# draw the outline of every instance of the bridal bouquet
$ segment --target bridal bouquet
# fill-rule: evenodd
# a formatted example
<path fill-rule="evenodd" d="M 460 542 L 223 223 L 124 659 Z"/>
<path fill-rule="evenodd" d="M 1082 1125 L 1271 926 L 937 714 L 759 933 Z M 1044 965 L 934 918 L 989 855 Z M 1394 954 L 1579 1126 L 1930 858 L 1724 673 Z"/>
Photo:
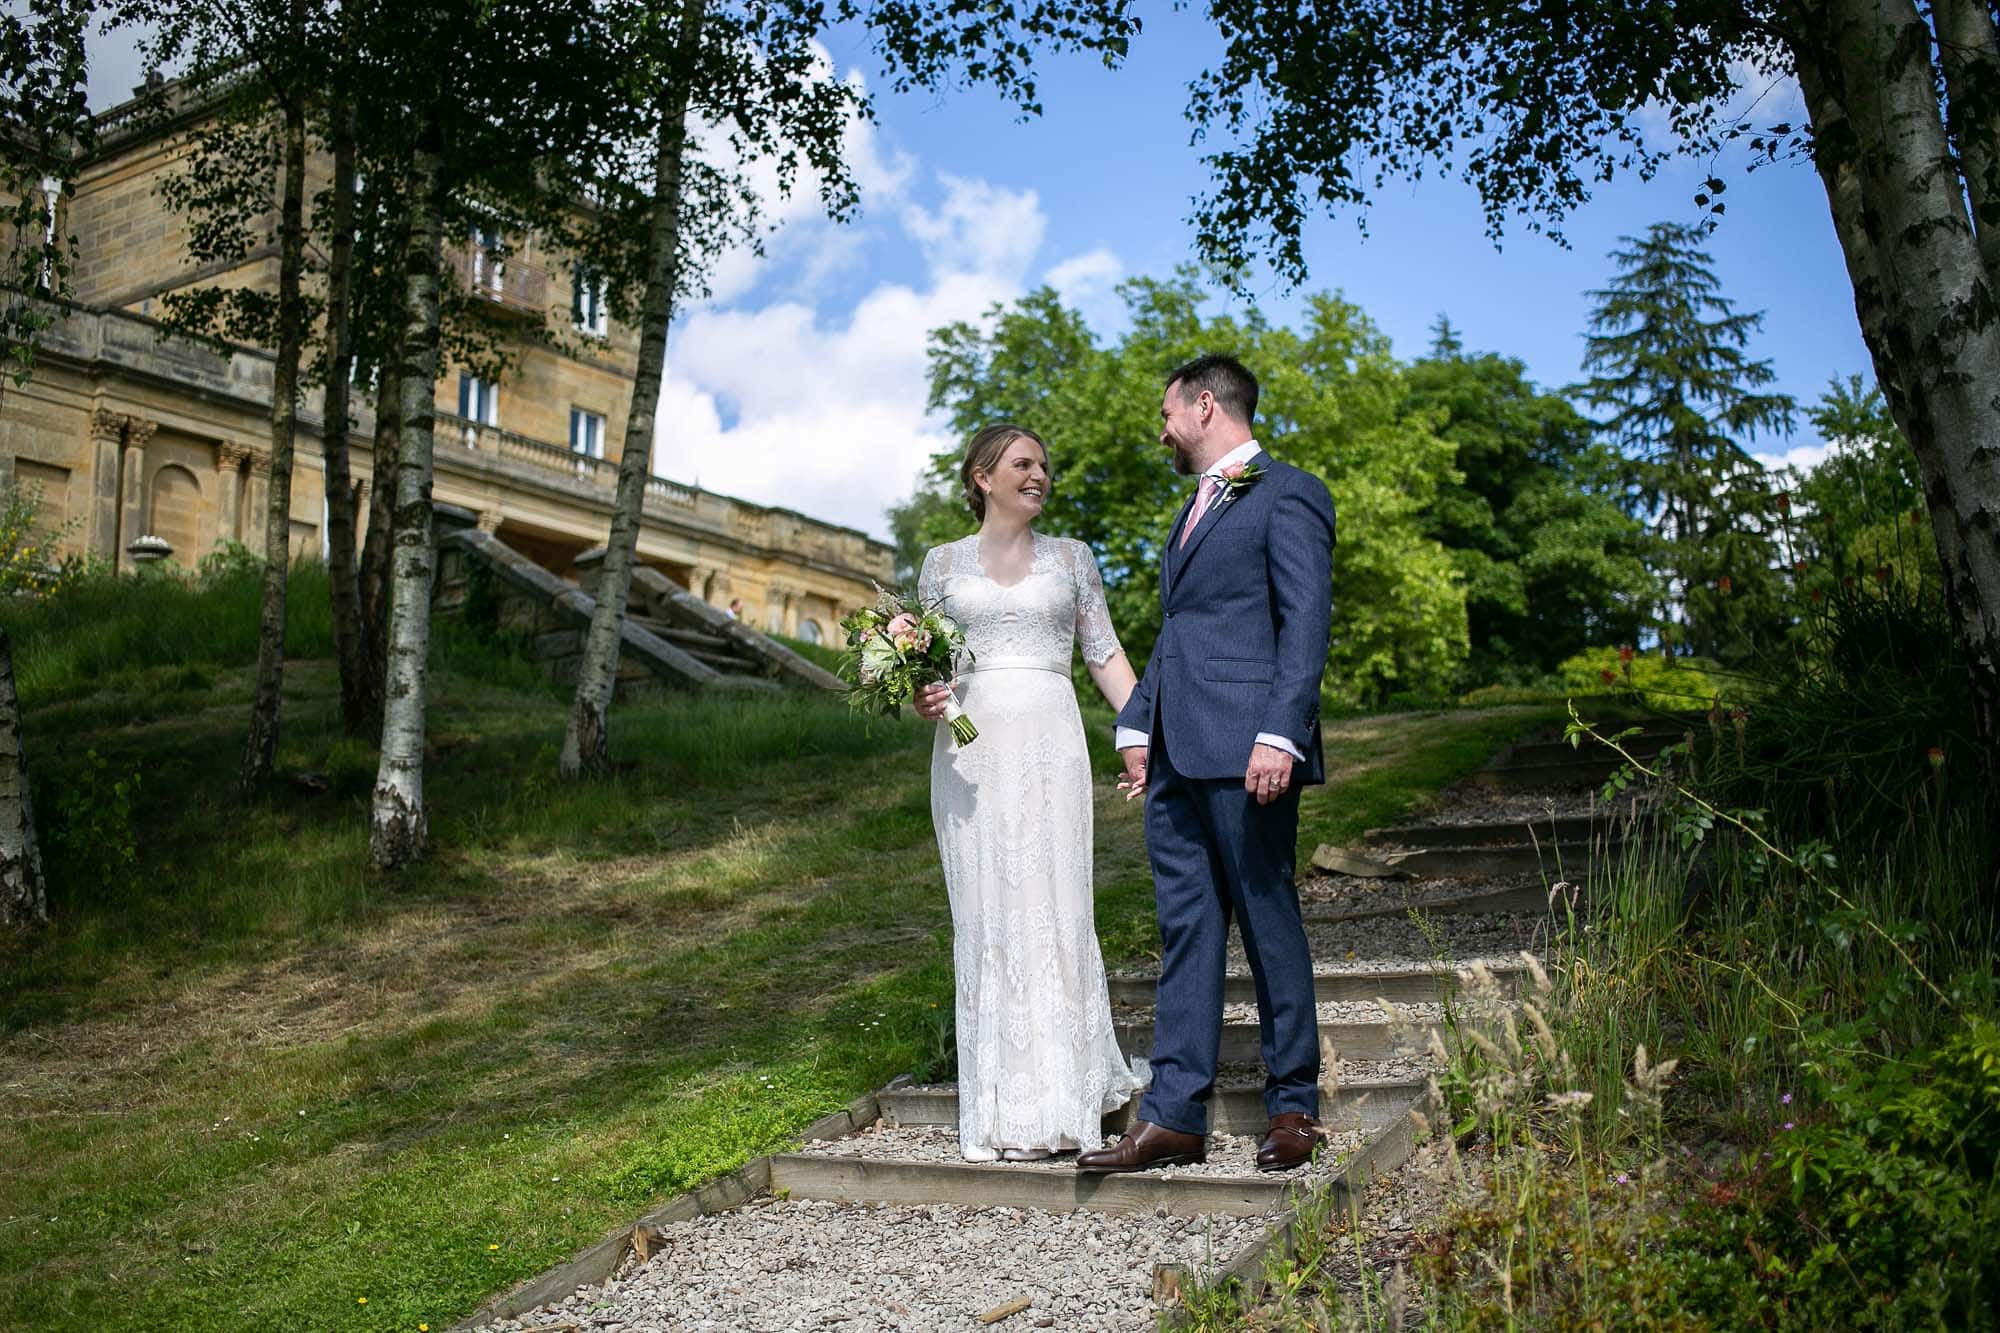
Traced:
<path fill-rule="evenodd" d="M 924 685 L 951 681 L 955 660 L 964 647 L 964 631 L 938 607 L 927 607 L 915 598 L 906 598 L 879 588 L 876 603 L 851 613 L 840 622 L 849 649 L 842 659 L 843 674 L 851 681 L 847 695 L 850 706 L 872 715 L 894 717 Z M 955 741 L 962 747 L 977 739 L 978 731 L 953 694 L 947 702 L 945 716 Z"/>

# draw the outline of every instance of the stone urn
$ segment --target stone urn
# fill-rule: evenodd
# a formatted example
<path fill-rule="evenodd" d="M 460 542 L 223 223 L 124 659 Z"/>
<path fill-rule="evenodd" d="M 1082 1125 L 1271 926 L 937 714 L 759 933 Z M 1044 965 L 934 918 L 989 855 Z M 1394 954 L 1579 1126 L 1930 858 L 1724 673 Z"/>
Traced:
<path fill-rule="evenodd" d="M 155 535 L 147 534 L 134 539 L 126 548 L 128 554 L 136 565 L 141 567 L 150 566 L 173 555 L 173 548 L 167 541 Z"/>

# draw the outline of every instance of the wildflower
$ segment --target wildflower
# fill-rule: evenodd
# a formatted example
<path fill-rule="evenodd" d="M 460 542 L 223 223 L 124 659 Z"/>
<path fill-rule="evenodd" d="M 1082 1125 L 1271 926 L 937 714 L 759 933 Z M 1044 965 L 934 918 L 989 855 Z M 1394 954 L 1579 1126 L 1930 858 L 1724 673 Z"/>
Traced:
<path fill-rule="evenodd" d="M 362 1305 L 367 1305 L 367 1299 L 364 1295 L 360 1297 L 357 1297 L 357 1304 Z"/>
<path fill-rule="evenodd" d="M 1945 754 L 1941 747 L 1931 746 L 1927 753 L 1927 757 L 1934 768 L 1941 768 L 1945 759 Z"/>
<path fill-rule="evenodd" d="M 1878 566 L 1874 572 L 1874 576 L 1878 583 L 1886 584 L 1889 580 L 1891 575 L 1890 569 L 1885 566 Z"/>
<path fill-rule="evenodd" d="M 1790 508 L 1790 498 L 1788 492 L 1779 492 L 1775 497 L 1775 505 L 1780 513 L 1788 513 Z"/>
<path fill-rule="evenodd" d="M 1621 1185 L 1628 1185 L 1630 1181 L 1629 1175 L 1624 1172 L 1619 1172 L 1615 1178 L 1615 1183 Z"/>
<path fill-rule="evenodd" d="M 1618 678 L 1615 673 L 1607 669 L 1602 669 L 1600 673 L 1601 678 L 1604 683 L 1609 684 L 1615 683 Z"/>
<path fill-rule="evenodd" d="M 1732 580 L 1730 576 L 1724 575 L 1719 578 L 1717 582 L 1718 589 L 1722 594 L 1727 595 L 1732 592 L 1733 584 Z"/>
<path fill-rule="evenodd" d="M 500 1245 L 496 1243 L 491 1243 L 488 1247 L 489 1252 L 501 1249 Z"/>
<path fill-rule="evenodd" d="M 1800 560 L 1794 563 L 1794 569 L 1795 573 L 1802 574 L 1806 573 L 1808 568 L 1808 561 Z"/>
<path fill-rule="evenodd" d="M 1795 1122 L 1791 1121 L 1787 1121 L 1783 1123 L 1782 1129 L 1789 1131 L 1795 1128 Z"/>
<path fill-rule="evenodd" d="M 1779 1100 L 1781 1105 L 1791 1105 L 1793 1098 L 1791 1093 L 1787 1092 L 1782 1094 Z"/>
<path fill-rule="evenodd" d="M 1627 645 L 1620 648 L 1619 653 L 1619 659 L 1621 663 L 1630 664 L 1634 659 L 1636 655 L 1635 650 L 1632 646 Z"/>

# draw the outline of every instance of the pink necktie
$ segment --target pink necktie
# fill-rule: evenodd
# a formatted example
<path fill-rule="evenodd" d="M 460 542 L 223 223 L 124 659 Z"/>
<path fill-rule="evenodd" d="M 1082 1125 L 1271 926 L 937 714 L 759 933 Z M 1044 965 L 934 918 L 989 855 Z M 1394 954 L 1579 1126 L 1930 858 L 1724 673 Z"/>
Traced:
<path fill-rule="evenodd" d="M 1195 503 L 1184 526 L 1179 545 L 1184 547 L 1220 488 L 1220 484 L 1217 478 L 1210 474 L 1205 473 L 1201 478 Z"/>

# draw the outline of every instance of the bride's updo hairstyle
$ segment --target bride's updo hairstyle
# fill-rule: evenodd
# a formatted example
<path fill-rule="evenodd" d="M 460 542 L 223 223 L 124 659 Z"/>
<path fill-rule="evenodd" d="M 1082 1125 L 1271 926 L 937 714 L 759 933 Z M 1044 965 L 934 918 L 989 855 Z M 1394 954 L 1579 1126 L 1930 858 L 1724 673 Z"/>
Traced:
<path fill-rule="evenodd" d="M 966 502 L 974 517 L 983 522 L 986 502 L 985 497 L 975 479 L 975 472 L 993 473 L 1015 438 L 1025 438 L 1041 449 L 1046 461 L 1048 450 L 1045 441 L 1032 431 L 1012 423 L 998 422 L 983 428 L 973 435 L 967 445 L 961 468 L 961 477 Z"/>

